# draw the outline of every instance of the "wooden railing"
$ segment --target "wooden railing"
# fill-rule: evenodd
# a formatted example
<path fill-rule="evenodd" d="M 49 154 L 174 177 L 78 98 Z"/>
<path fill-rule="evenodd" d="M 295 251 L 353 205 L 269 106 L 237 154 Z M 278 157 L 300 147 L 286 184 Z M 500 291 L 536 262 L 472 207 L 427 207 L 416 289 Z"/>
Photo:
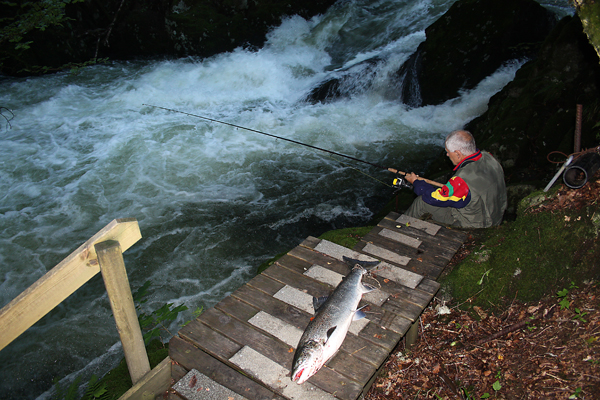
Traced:
<path fill-rule="evenodd" d="M 0 310 L 0 351 L 99 272 L 101 271 L 110 302 L 112 310 L 123 347 L 128 368 L 134 385 L 150 372 L 150 367 L 130 288 L 122 254 L 141 238 L 141 234 L 138 223 L 135 219 L 115 219 L 8 304 Z"/>

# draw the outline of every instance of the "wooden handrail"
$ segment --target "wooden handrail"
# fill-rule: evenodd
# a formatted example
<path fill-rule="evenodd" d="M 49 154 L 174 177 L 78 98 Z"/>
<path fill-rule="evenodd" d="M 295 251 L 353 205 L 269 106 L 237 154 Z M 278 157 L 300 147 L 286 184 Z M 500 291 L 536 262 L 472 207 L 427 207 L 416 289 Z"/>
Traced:
<path fill-rule="evenodd" d="M 116 267 L 121 289 L 116 291 L 120 293 L 118 301 L 132 296 L 122 260 L 122 253 L 128 249 L 142 237 L 137 220 L 133 218 L 115 219 L 9 303 L 0 310 L 0 351 L 79 288 L 100 271 L 102 266 L 105 285 L 107 281 L 106 275 L 113 274 L 113 278 L 107 279 L 115 282 L 114 271 Z M 113 311 L 117 324 L 117 329 L 136 329 L 140 332 L 131 335 L 137 342 L 142 334 L 138 324 L 131 324 L 131 310 L 135 314 L 132 300 L 126 302 L 129 323 L 132 327 L 124 328 L 120 324 L 117 314 Z M 142 357 L 135 356 L 141 363 L 141 367 L 136 367 L 138 371 L 131 374 L 134 383 L 149 370 L 149 365 L 146 366 L 147 356 L 144 349 Z M 113 253 L 103 255 L 104 261 L 98 262 L 97 247 L 102 251 L 108 251 Z M 109 283 L 107 289 L 112 304 L 115 299 L 111 298 L 111 289 Z M 124 352 L 131 347 L 130 343 L 123 343 Z M 139 343 L 133 346 L 139 354 Z M 118 248 L 118 255 L 114 254 L 114 248 Z M 125 274 L 126 287 L 122 283 Z M 123 303 L 118 305 L 123 308 Z M 126 353 L 126 359 L 130 356 Z M 144 364 L 143 356 L 146 360 Z"/>

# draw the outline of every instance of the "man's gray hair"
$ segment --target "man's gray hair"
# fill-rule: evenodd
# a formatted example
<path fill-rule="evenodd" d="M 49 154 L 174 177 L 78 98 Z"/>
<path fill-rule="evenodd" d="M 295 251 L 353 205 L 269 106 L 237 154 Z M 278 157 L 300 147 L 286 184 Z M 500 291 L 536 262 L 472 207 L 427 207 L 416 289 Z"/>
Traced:
<path fill-rule="evenodd" d="M 476 153 L 477 149 L 474 137 L 472 135 L 469 131 L 463 130 L 456 130 L 448 134 L 445 140 L 445 145 L 447 150 L 451 152 L 459 150 L 464 156 L 468 156 L 472 154 Z"/>

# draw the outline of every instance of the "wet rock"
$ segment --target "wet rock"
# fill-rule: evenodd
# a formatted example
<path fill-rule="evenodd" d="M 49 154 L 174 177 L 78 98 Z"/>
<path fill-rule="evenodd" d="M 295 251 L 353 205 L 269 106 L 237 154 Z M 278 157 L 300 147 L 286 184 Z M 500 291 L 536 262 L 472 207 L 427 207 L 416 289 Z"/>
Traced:
<path fill-rule="evenodd" d="M 460 90 L 473 88 L 483 79 L 490 75 L 508 60 L 533 56 L 545 38 L 556 23 L 556 16 L 532 0 L 462 0 L 457 2 L 439 19 L 426 29 L 426 39 L 415 52 L 396 73 L 395 79 L 399 88 L 398 97 L 405 103 L 412 106 L 435 105 L 458 96 Z"/>
<path fill-rule="evenodd" d="M 374 57 L 347 68 L 336 71 L 335 76 L 322 83 L 316 87 L 306 96 L 305 101 L 313 104 L 321 102 L 325 103 L 340 98 L 348 97 L 359 94 L 369 89 L 375 74 L 377 65 L 381 61 L 378 57 Z"/>
<path fill-rule="evenodd" d="M 546 184 L 556 172 L 555 164 L 548 161 L 563 162 L 567 159 L 562 154 L 550 154 L 557 151 L 570 155 L 574 150 L 575 119 L 577 104 L 583 104 L 581 149 L 597 146 L 600 135 L 600 125 L 596 124 L 600 117 L 600 60 L 584 34 L 578 17 L 565 17 L 555 28 L 544 43 L 535 60 L 528 62 L 518 70 L 513 81 L 491 98 L 486 112 L 469 123 L 467 128 L 473 132 L 480 147 L 491 151 L 502 163 L 508 180 L 519 181 L 538 179 Z"/>

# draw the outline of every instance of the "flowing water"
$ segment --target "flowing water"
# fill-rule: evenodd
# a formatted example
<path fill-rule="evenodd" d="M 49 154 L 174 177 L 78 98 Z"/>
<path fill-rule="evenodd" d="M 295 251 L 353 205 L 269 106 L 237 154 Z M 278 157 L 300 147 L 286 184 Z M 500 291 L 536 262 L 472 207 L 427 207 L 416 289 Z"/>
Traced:
<path fill-rule="evenodd" d="M 381 165 L 422 173 L 428 163 L 443 150 L 443 136 L 485 111 L 488 99 L 512 79 L 520 63 L 509 63 L 469 92 L 442 105 L 411 109 L 384 96 L 388 73 L 398 68 L 425 38 L 424 29 L 448 9 L 455 0 L 381 1 L 356 0 L 340 2 L 324 15 L 308 21 L 294 16 L 272 31 L 264 48 L 255 52 L 240 50 L 206 59 L 190 58 L 170 61 L 116 62 L 77 71 L 24 79 L 0 78 L 0 105 L 12 109 L 15 118 L 0 127 L 0 307 L 6 304 L 114 218 L 136 217 L 144 237 L 124 255 L 130 281 L 134 290 L 148 280 L 154 285 L 145 311 L 155 310 L 166 303 L 184 304 L 191 309 L 211 306 L 253 277 L 259 264 L 298 245 L 305 238 L 332 229 L 364 224 L 390 199 L 392 175 L 372 167 L 240 129 L 146 106 L 152 104 L 209 117 L 317 146 Z M 79 374 L 85 382 L 92 373 L 103 375 L 123 356 L 102 279 L 98 275 L 0 353 L 0 398 L 21 399 L 49 396 L 53 379 L 62 377 L 66 386 Z M 347 68 L 373 56 L 382 58 L 372 88 L 336 102 L 312 105 L 302 101 L 310 90 L 340 68 Z M 548 5 L 568 13 L 567 1 Z M 177 323 L 192 317 L 188 312 Z"/>

